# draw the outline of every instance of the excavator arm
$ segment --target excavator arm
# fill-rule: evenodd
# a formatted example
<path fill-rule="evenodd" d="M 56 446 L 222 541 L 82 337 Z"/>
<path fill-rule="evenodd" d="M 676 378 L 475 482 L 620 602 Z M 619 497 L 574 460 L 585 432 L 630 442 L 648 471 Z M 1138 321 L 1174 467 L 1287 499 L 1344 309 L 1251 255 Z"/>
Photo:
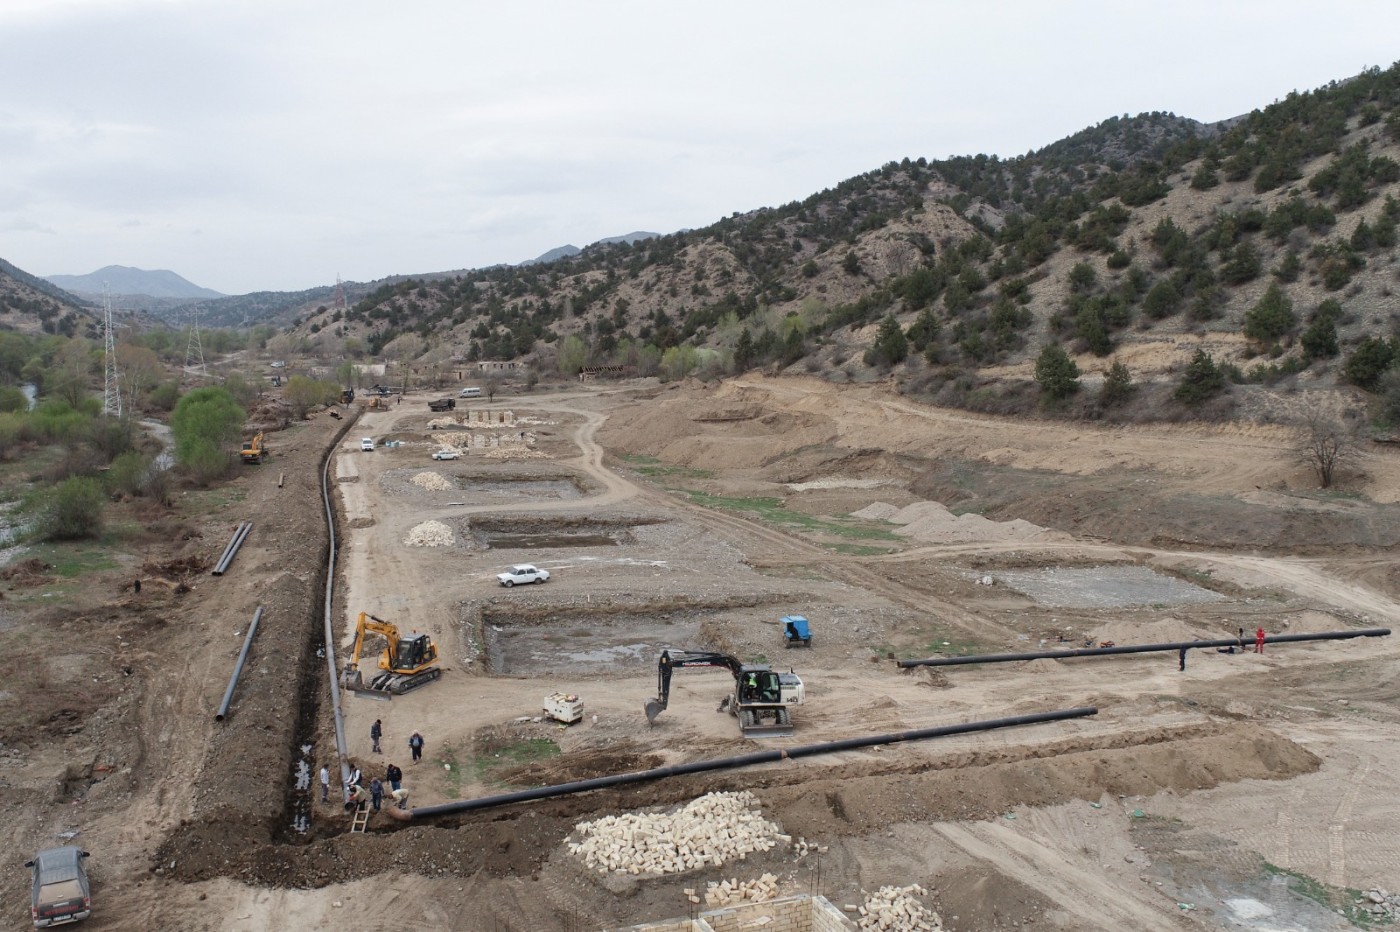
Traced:
<path fill-rule="evenodd" d="M 650 726 L 654 725 L 657 717 L 669 704 L 671 677 L 675 669 L 691 667 L 722 667 L 729 670 L 734 680 L 734 692 L 720 708 L 726 708 L 739 718 L 741 732 L 747 737 L 776 737 L 792 735 L 791 721 L 786 704 L 801 704 L 801 680 L 794 674 L 779 674 L 762 665 L 745 666 L 738 659 L 726 654 L 677 650 L 662 652 L 658 664 L 658 686 L 656 699 L 647 701 L 644 710 Z M 797 694 L 790 698 L 784 694 L 789 685 L 784 681 L 789 679 Z"/>
<path fill-rule="evenodd" d="M 675 668 L 699 667 L 723 667 L 730 670 L 737 680 L 742 664 L 735 658 L 726 654 L 688 651 L 663 651 L 658 663 L 658 685 L 657 700 L 648 703 L 646 708 L 649 722 L 654 723 L 655 716 L 666 709 L 669 702 L 670 684 L 672 673 Z"/>

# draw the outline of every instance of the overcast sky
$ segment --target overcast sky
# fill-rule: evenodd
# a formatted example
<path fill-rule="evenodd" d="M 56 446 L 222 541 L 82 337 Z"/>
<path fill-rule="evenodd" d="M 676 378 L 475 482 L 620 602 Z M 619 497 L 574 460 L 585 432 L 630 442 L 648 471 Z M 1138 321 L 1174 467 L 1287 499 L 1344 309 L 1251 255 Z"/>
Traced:
<path fill-rule="evenodd" d="M 32 274 L 86 274 L 108 264 L 172 270 L 199 285 L 230 294 L 278 290 L 520 261 L 567 243 L 581 246 L 610 235 L 703 226 L 731 213 L 800 199 L 895 159 L 973 154 L 1021 155 L 1114 115 L 1161 110 L 1211 122 L 1400 58 L 1400 2 L 1019 2 L 707 0 L 703 2 L 540 2 L 297 0 L 0 0 L 0 256 Z"/>

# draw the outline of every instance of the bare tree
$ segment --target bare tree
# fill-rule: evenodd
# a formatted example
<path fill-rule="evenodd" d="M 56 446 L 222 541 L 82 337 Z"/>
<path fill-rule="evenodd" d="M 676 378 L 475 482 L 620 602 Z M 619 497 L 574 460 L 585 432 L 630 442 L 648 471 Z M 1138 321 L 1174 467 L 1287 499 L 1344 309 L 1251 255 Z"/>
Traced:
<path fill-rule="evenodd" d="M 1358 451 L 1355 435 L 1342 422 L 1320 415 L 1314 415 L 1302 423 L 1302 435 L 1298 451 L 1301 458 L 1317 475 L 1321 488 L 1331 488 L 1337 468 L 1354 457 Z"/>

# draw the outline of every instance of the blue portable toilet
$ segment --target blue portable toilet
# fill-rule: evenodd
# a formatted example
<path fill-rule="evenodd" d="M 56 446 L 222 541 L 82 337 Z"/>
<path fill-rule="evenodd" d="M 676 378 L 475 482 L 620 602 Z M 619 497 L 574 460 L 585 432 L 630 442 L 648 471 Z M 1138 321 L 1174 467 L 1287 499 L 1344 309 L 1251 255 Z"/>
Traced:
<path fill-rule="evenodd" d="M 790 648 L 799 644 L 807 647 L 811 647 L 811 633 L 808 618 L 798 615 L 784 616 L 781 620 L 783 627 L 785 646 Z"/>

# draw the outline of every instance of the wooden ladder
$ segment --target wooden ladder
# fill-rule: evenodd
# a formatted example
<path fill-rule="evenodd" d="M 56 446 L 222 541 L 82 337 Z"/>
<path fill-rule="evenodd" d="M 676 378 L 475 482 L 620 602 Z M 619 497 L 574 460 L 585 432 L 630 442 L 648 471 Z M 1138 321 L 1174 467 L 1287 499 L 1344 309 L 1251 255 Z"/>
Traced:
<path fill-rule="evenodd" d="M 371 810 L 368 806 L 364 806 L 355 810 L 350 831 L 353 833 L 365 833 Z"/>

